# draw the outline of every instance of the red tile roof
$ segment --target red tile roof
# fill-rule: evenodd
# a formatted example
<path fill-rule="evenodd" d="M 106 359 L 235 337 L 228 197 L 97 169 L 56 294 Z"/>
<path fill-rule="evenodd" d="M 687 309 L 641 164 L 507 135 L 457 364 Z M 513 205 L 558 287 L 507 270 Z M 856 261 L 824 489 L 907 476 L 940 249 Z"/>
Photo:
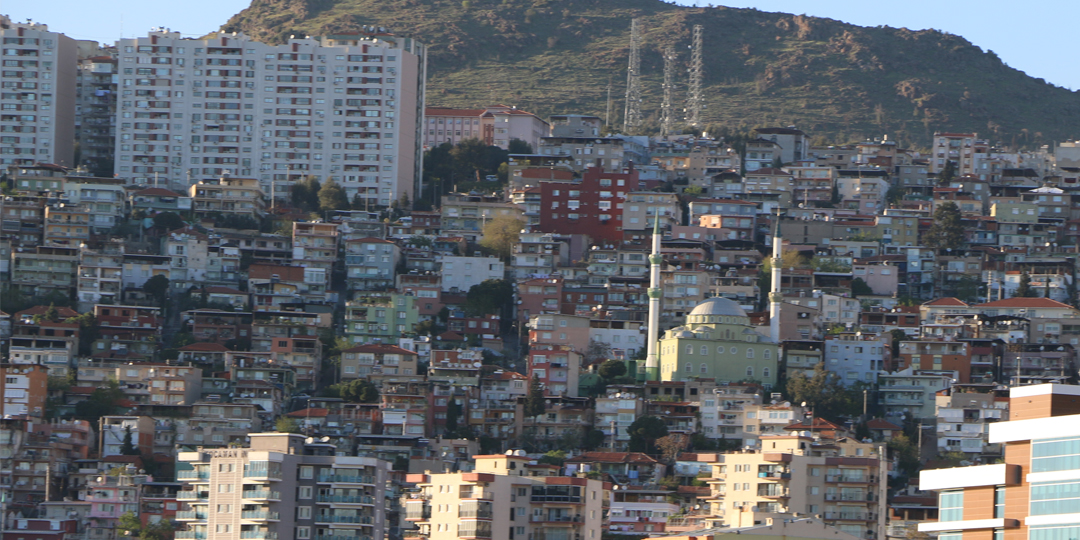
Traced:
<path fill-rule="evenodd" d="M 868 429 L 888 430 L 895 431 L 904 429 L 902 427 L 887 421 L 883 419 L 878 418 L 874 418 L 866 423 Z"/>
<path fill-rule="evenodd" d="M 19 312 L 15 313 L 15 318 L 21 318 L 25 316 L 33 316 L 43 314 L 48 310 L 50 306 L 38 305 Z M 76 317 L 80 315 L 80 313 L 68 307 L 56 306 L 55 309 L 60 320 L 72 317 Z"/>
<path fill-rule="evenodd" d="M 645 454 L 636 452 L 585 452 L 585 453 L 567 460 L 567 462 L 582 463 L 593 463 L 597 462 L 610 463 L 658 463 L 657 460 Z"/>
<path fill-rule="evenodd" d="M 330 411 L 325 408 L 308 408 L 288 413 L 287 416 L 297 418 L 320 417 L 326 417 Z"/>
<path fill-rule="evenodd" d="M 430 107 L 425 109 L 425 116 L 463 116 L 476 116 L 478 117 L 486 112 L 486 109 L 462 109 L 444 108 Z"/>
<path fill-rule="evenodd" d="M 946 298 L 940 298 L 927 302 L 926 302 L 921 305 L 928 306 L 957 306 L 968 307 L 970 305 L 954 297 L 948 297 Z"/>
<path fill-rule="evenodd" d="M 974 307 L 987 308 L 1061 308 L 1072 309 L 1073 307 L 1063 303 L 1047 298 L 1034 298 L 1020 297 L 1018 298 L 1010 298 L 977 305 Z"/>
<path fill-rule="evenodd" d="M 843 426 L 834 423 L 823 418 L 815 417 L 810 424 L 803 422 L 795 423 L 785 427 L 784 429 L 789 431 L 814 430 L 844 430 Z"/>
<path fill-rule="evenodd" d="M 249 268 L 249 279 L 272 279 L 275 274 L 281 281 L 304 281 L 304 268 L 296 266 L 252 264 Z"/>

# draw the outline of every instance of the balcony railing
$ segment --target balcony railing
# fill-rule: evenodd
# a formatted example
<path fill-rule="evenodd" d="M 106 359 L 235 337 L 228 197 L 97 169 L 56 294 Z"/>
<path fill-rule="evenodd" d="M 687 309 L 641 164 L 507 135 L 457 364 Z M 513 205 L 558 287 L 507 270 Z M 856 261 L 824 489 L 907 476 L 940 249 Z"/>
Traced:
<path fill-rule="evenodd" d="M 241 540 L 277 540 L 278 536 L 276 532 L 262 531 L 241 531 L 240 536 Z"/>
<path fill-rule="evenodd" d="M 257 490 L 253 491 L 245 491 L 241 494 L 244 499 L 267 499 L 280 500 L 280 492 L 264 490 Z"/>
<path fill-rule="evenodd" d="M 178 520 L 203 520 L 207 519 L 207 514 L 203 512 L 189 511 L 177 511 L 174 517 Z"/>
<path fill-rule="evenodd" d="M 374 477 L 367 475 L 352 475 L 328 474 L 326 475 L 319 475 L 317 481 L 321 483 L 349 483 L 374 484 Z"/>
<path fill-rule="evenodd" d="M 334 495 L 330 496 L 324 495 L 318 497 L 317 501 L 321 503 L 336 503 L 359 504 L 374 504 L 374 498 L 370 496 L 338 496 Z"/>
<path fill-rule="evenodd" d="M 189 531 L 178 531 L 174 533 L 174 538 L 177 540 L 203 540 L 207 538 L 207 533 L 203 532 Z"/>
<path fill-rule="evenodd" d="M 279 512 L 261 511 L 243 511 L 241 517 L 242 519 L 255 520 L 279 520 Z"/>
<path fill-rule="evenodd" d="M 176 476 L 178 480 L 189 479 L 199 479 L 204 480 L 209 479 L 210 473 L 207 471 L 184 470 L 177 472 Z"/>
<path fill-rule="evenodd" d="M 208 499 L 210 493 L 206 492 L 186 491 L 179 491 L 177 494 L 177 500 L 187 500 Z"/>
<path fill-rule="evenodd" d="M 314 521 L 318 523 L 336 523 L 359 524 L 372 524 L 372 517 L 366 516 L 333 515 L 324 515 L 316 515 Z"/>

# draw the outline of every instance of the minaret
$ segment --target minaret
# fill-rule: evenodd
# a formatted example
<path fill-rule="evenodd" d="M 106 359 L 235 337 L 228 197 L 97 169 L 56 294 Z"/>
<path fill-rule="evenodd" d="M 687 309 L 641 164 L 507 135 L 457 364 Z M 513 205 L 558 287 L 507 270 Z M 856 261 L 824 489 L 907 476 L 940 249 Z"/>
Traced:
<path fill-rule="evenodd" d="M 650 286 L 648 290 L 649 306 L 647 353 L 645 367 L 645 375 L 646 381 L 659 381 L 659 362 L 657 350 L 658 345 L 662 291 L 660 287 L 660 276 L 662 260 L 661 253 L 661 235 L 659 227 L 660 217 L 659 211 L 655 217 L 654 229 L 652 239 L 652 252 L 649 258 L 650 264 Z"/>
<path fill-rule="evenodd" d="M 781 214 L 778 208 L 775 218 L 774 229 L 772 241 L 773 253 L 771 264 L 771 290 L 769 294 L 770 308 L 770 336 L 774 343 L 780 344 L 780 316 L 782 300 L 781 286 L 782 274 L 782 241 L 780 229 Z"/>

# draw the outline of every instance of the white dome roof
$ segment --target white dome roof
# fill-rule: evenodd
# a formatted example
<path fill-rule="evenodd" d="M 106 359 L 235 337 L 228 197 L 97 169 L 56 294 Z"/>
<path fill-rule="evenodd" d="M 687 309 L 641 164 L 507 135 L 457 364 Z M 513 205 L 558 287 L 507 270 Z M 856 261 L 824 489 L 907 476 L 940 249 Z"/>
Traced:
<path fill-rule="evenodd" d="M 746 313 L 736 302 L 726 298 L 718 297 L 714 297 L 706 300 L 695 307 L 689 314 L 691 316 L 699 315 L 706 316 L 726 316 L 747 317 Z"/>

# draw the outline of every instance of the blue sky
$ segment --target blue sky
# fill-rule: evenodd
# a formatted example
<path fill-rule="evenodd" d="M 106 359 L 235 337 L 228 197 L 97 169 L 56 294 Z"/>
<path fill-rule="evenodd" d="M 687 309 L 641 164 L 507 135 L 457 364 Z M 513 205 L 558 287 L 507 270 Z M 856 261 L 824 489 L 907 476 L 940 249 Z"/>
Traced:
<path fill-rule="evenodd" d="M 984 49 L 991 49 L 1006 63 L 1031 75 L 1071 89 L 1080 89 L 1080 70 L 1073 69 L 1070 50 L 1075 46 L 1074 22 L 1080 17 L 1080 3 L 1073 0 L 1051 0 L 1020 2 L 1013 0 L 985 0 L 981 2 L 952 2 L 936 0 L 909 0 L 898 2 L 882 2 L 847 0 L 731 0 L 724 2 L 693 0 L 678 0 L 680 4 L 693 5 L 721 4 L 736 7 L 751 7 L 766 11 L 784 12 L 826 17 L 865 26 L 885 25 L 915 29 L 933 28 L 962 36 Z M 25 0 L 5 2 L 0 11 L 19 21 L 29 18 L 49 25 L 52 30 L 63 32 L 75 38 L 112 42 L 122 35 L 128 37 L 144 35 L 151 27 L 162 26 L 194 36 L 214 31 L 231 16 L 249 5 L 249 0 L 188 0 L 180 2 L 157 2 L 142 0 L 116 0 L 101 2 L 86 2 L 82 0 Z"/>

